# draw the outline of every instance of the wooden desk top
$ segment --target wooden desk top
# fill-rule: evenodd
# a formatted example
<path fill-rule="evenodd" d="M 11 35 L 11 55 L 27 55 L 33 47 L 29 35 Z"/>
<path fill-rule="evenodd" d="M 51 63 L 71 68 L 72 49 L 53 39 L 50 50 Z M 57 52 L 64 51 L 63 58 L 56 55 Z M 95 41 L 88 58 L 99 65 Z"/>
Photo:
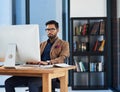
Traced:
<path fill-rule="evenodd" d="M 21 76 L 34 76 L 38 77 L 42 74 L 51 74 L 49 73 L 53 74 L 51 73 L 57 73 L 67 70 L 75 69 L 77 67 L 75 66 L 69 66 L 71 67 L 61 68 L 56 67 L 50 68 L 46 68 L 48 69 L 36 67 L 26 67 L 28 68 L 24 67 L 16 67 L 16 69 L 9 69 L 2 67 L 0 67 L 0 75 L 8 75 Z"/>

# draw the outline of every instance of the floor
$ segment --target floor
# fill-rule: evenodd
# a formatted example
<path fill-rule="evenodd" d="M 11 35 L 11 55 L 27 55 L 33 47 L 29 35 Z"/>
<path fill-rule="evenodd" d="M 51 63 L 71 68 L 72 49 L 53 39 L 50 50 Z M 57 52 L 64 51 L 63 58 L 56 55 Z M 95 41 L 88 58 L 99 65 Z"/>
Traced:
<path fill-rule="evenodd" d="M 68 90 L 68 92 L 113 92 L 110 90 L 71 90 L 71 87 L 69 87 Z M 27 92 L 24 90 L 28 88 L 23 87 L 25 88 L 21 87 L 23 88 L 16 88 L 16 92 Z M 0 92 L 5 92 L 5 89 L 4 88 L 0 88 Z M 56 92 L 60 92 L 60 90 L 58 89 L 56 89 Z"/>

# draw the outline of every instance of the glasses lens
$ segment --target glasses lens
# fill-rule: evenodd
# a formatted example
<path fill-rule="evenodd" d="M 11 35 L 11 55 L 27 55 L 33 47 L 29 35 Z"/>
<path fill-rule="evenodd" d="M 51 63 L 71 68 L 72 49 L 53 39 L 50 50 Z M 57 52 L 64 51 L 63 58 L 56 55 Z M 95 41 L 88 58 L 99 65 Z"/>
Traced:
<path fill-rule="evenodd" d="M 54 28 L 49 28 L 44 30 L 48 31 L 53 31 L 57 29 Z"/>

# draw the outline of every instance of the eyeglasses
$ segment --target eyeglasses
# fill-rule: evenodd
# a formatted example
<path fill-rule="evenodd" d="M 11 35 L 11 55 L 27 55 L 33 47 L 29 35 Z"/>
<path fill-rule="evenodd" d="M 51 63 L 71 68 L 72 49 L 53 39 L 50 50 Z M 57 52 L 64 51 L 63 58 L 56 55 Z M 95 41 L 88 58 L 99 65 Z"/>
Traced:
<path fill-rule="evenodd" d="M 57 29 L 53 28 L 49 28 L 45 29 L 45 31 L 55 31 Z"/>

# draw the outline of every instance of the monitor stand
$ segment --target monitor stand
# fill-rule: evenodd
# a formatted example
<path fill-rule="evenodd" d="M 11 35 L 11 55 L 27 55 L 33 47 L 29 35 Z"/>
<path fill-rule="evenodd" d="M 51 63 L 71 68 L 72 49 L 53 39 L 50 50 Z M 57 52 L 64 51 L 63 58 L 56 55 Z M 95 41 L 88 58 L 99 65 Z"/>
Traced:
<path fill-rule="evenodd" d="M 5 59 L 4 66 L 4 67 L 8 68 L 6 67 L 11 68 L 15 67 L 16 53 L 16 44 L 15 43 L 12 43 L 8 44 L 8 47 Z"/>

